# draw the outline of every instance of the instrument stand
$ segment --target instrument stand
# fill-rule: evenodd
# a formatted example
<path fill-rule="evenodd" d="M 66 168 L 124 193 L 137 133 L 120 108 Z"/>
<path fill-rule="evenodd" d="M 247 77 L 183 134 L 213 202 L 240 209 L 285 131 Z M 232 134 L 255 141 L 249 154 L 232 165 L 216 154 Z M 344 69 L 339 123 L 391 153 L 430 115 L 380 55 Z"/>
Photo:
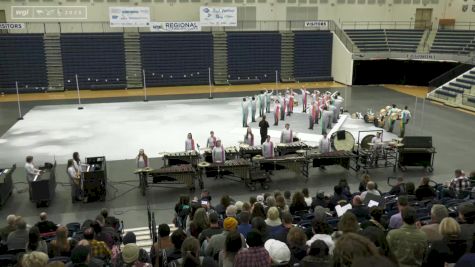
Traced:
<path fill-rule="evenodd" d="M 78 102 L 78 110 L 82 110 L 84 108 L 81 105 L 80 91 L 79 89 L 78 80 L 78 76 L 79 75 L 75 74 L 76 86 L 77 90 Z"/>
<path fill-rule="evenodd" d="M 15 83 L 16 87 L 17 101 L 18 106 L 19 118 L 18 116 L 17 120 L 23 120 L 23 118 L 21 108 L 20 99 L 18 86 L 18 82 L 16 81 Z"/>

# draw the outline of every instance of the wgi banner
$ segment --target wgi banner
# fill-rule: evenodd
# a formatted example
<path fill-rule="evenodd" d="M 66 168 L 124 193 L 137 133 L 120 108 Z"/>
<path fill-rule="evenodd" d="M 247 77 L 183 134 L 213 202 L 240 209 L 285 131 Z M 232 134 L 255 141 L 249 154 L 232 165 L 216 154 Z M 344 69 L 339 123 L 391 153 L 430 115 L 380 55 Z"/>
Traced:
<path fill-rule="evenodd" d="M 213 7 L 202 6 L 200 9 L 200 18 L 201 26 L 237 26 L 237 7 Z"/>
<path fill-rule="evenodd" d="M 109 9 L 110 23 L 110 27 L 148 27 L 150 23 L 150 7 L 110 7 Z"/>
<path fill-rule="evenodd" d="M 184 32 L 197 31 L 201 31 L 201 23 L 199 22 L 151 22 L 150 25 L 150 31 L 155 32 Z"/>
<path fill-rule="evenodd" d="M 305 21 L 305 27 L 310 28 L 314 28 L 322 30 L 328 30 L 328 21 L 324 20 L 317 20 L 315 21 Z"/>
<path fill-rule="evenodd" d="M 0 23 L 0 30 L 10 30 L 23 29 L 25 28 L 25 24 L 23 23 Z"/>

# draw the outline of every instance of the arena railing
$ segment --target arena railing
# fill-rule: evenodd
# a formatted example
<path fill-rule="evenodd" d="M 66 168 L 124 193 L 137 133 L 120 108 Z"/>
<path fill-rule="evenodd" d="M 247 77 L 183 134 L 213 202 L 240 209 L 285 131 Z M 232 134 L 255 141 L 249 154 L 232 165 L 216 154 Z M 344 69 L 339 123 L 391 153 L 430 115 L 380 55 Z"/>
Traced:
<path fill-rule="evenodd" d="M 475 57 L 471 55 L 471 58 L 465 61 L 444 73 L 433 79 L 428 83 L 430 92 L 431 92 L 441 86 L 464 73 L 474 67 L 475 63 Z"/>
<path fill-rule="evenodd" d="M 359 29 L 363 30 L 368 29 L 432 29 L 432 22 L 422 21 L 416 21 L 410 20 L 412 21 L 345 21 L 341 22 L 341 29 Z"/>

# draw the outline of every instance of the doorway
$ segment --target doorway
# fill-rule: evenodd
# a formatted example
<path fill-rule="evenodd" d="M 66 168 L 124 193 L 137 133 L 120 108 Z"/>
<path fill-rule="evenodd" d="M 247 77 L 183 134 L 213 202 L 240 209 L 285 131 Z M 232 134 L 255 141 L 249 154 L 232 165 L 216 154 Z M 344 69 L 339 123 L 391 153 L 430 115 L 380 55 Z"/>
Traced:
<path fill-rule="evenodd" d="M 418 8 L 416 9 L 415 22 L 415 29 L 431 29 L 432 27 L 432 15 L 433 9 L 431 8 Z"/>

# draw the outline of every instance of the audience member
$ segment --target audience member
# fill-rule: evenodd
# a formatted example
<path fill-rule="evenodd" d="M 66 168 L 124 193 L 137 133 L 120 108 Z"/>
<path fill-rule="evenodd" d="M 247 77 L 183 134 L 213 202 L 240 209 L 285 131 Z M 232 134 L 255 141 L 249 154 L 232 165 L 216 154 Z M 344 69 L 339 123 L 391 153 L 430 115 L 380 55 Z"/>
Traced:
<path fill-rule="evenodd" d="M 281 195 L 280 195 L 276 197 L 276 206 L 278 209 L 280 214 L 284 213 L 285 212 L 289 212 L 289 207 L 286 203 L 285 198 Z"/>
<path fill-rule="evenodd" d="M 314 242 L 318 240 L 323 241 L 326 245 L 328 249 L 328 253 L 332 256 L 335 245 L 334 241 L 332 238 L 331 233 L 332 235 L 332 230 L 326 221 L 322 221 L 315 218 L 312 222 L 312 231 L 313 235 L 310 240 L 307 241 L 307 246 L 310 247 Z"/>
<path fill-rule="evenodd" d="M 356 233 L 360 231 L 360 227 L 358 221 L 356 217 L 353 213 L 349 212 L 346 212 L 340 219 L 338 223 L 338 232 L 334 232 L 334 237 L 338 238 L 338 237 L 347 233 Z"/>
<path fill-rule="evenodd" d="M 203 208 L 198 208 L 194 214 L 193 219 L 193 223 L 196 224 L 196 229 L 191 229 L 190 227 L 190 234 L 195 237 L 199 236 L 203 230 L 207 229 L 211 226 L 210 225 L 209 219 L 206 210 Z M 228 206 L 228 210 L 231 207 L 236 207 L 234 206 Z M 236 214 L 234 211 L 234 216 L 235 218 Z"/>
<path fill-rule="evenodd" d="M 461 234 L 462 238 L 466 239 L 468 243 L 468 250 L 474 250 L 475 248 L 473 244 L 475 240 L 475 205 L 473 204 L 467 203 L 459 206 L 458 210 L 459 214 L 458 218 L 460 223 L 461 230 Z"/>
<path fill-rule="evenodd" d="M 12 232 L 16 230 L 15 222 L 16 220 L 16 215 L 12 214 L 11 214 L 7 216 L 6 221 L 7 225 L 4 227 L 0 229 L 0 241 L 5 242 L 7 241 L 8 235 Z"/>
<path fill-rule="evenodd" d="M 276 207 L 277 206 L 276 199 L 272 196 L 268 196 L 266 199 L 266 214 L 268 210 L 268 209 L 272 207 Z"/>
<path fill-rule="evenodd" d="M 396 229 L 400 228 L 403 224 L 402 216 L 401 213 L 402 209 L 403 209 L 408 206 L 408 200 L 407 196 L 406 196 L 402 195 L 404 196 L 399 196 L 397 200 L 397 207 L 399 212 L 398 213 L 391 216 L 389 223 L 389 229 Z"/>
<path fill-rule="evenodd" d="M 416 210 L 412 207 L 409 206 L 401 209 L 401 213 L 403 224 L 399 229 L 395 229 L 390 231 L 387 236 L 387 240 L 391 251 L 395 256 L 400 266 L 421 266 L 427 249 L 428 242 L 426 234 L 422 231 L 416 228 L 415 224 L 417 219 L 416 214 Z"/>
<path fill-rule="evenodd" d="M 251 222 L 252 226 L 252 229 L 259 231 L 262 235 L 262 238 L 264 242 L 268 239 L 270 238 L 270 231 L 269 227 L 265 222 L 265 220 L 260 217 L 255 217 L 257 218 L 253 218 Z"/>
<path fill-rule="evenodd" d="M 40 215 L 40 221 L 34 226 L 37 226 L 41 234 L 42 233 L 46 233 L 55 232 L 57 229 L 57 225 L 51 221 L 48 220 L 48 217 L 46 212 L 41 212 Z"/>
<path fill-rule="evenodd" d="M 307 254 L 300 262 L 300 266 L 303 267 L 330 267 L 329 250 L 329 249 L 325 242 L 321 240 L 314 240 L 316 241 L 312 242 L 308 249 Z"/>
<path fill-rule="evenodd" d="M 292 202 L 291 196 L 291 192 L 287 190 L 285 191 L 284 192 L 284 198 L 287 205 L 287 206 L 291 206 L 290 205 Z"/>
<path fill-rule="evenodd" d="M 106 225 L 111 227 L 115 229 L 116 231 L 119 229 L 120 225 L 119 219 L 113 216 L 109 216 L 109 212 L 107 208 L 102 208 L 100 212 L 100 216 L 101 215 L 104 217 Z"/>
<path fill-rule="evenodd" d="M 270 257 L 273 265 L 275 264 L 281 266 L 286 263 L 289 263 L 289 266 L 292 266 L 290 262 L 291 258 L 291 253 L 289 247 L 283 242 L 273 239 L 269 239 L 264 243 L 264 247 L 269 254 Z"/>
<path fill-rule="evenodd" d="M 264 207 L 260 202 L 256 202 L 253 207 L 251 213 L 251 220 L 257 217 L 264 219 L 266 218 L 266 215 Z"/>
<path fill-rule="evenodd" d="M 430 179 L 429 177 L 424 177 L 422 178 L 421 179 L 420 184 L 416 190 L 415 193 L 417 200 L 421 201 L 422 200 L 429 199 L 433 199 L 436 197 L 436 193 L 434 189 L 434 188 L 429 185 Z"/>
<path fill-rule="evenodd" d="M 78 244 L 71 252 L 71 262 L 66 266 L 75 267 L 87 267 L 89 266 L 90 256 L 90 250 L 89 246 Z"/>
<path fill-rule="evenodd" d="M 171 241 L 173 245 L 173 248 L 165 249 L 165 256 L 164 253 L 160 253 L 158 258 L 159 262 L 165 262 L 163 261 L 171 262 L 178 259 L 182 257 L 182 252 L 181 248 L 184 241 L 187 237 L 186 233 L 181 229 L 179 228 L 172 233 L 171 237 Z M 155 267 L 159 267 L 156 264 Z M 157 261 L 152 261 L 155 262 Z M 166 259 L 165 258 L 166 255 Z"/>
<path fill-rule="evenodd" d="M 461 232 L 460 226 L 455 219 L 448 217 L 443 219 L 440 223 L 439 228 L 439 232 L 442 237 L 442 239 L 434 241 L 432 243 L 427 256 L 427 266 L 436 267 L 443 267 L 447 264 L 452 264 L 456 263 L 467 250 L 467 241 L 461 238 L 460 234 Z"/>
<path fill-rule="evenodd" d="M 237 211 L 238 211 L 236 206 L 234 205 L 229 205 L 226 209 L 226 217 L 233 217 L 237 219 Z"/>
<path fill-rule="evenodd" d="M 443 205 L 439 204 L 434 204 L 431 209 L 431 223 L 423 226 L 422 225 L 421 229 L 426 235 L 429 241 L 441 240 L 442 236 L 439 231 L 439 225 L 442 220 L 447 217 L 448 217 L 448 212 L 447 208 Z"/>
<path fill-rule="evenodd" d="M 346 179 L 345 178 L 341 178 L 338 184 L 342 189 L 343 196 L 344 194 L 348 200 L 350 200 L 352 196 L 350 188 L 348 183 Z"/>
<path fill-rule="evenodd" d="M 41 238 L 40 233 L 38 227 L 34 226 L 29 231 L 28 237 L 28 241 L 26 245 L 26 252 L 38 251 L 47 254 L 48 252 L 48 247 L 45 241 Z"/>
<path fill-rule="evenodd" d="M 381 255 L 386 257 L 391 260 L 395 263 L 397 263 L 397 261 L 390 249 L 386 237 L 386 233 L 381 229 L 375 226 L 369 226 L 361 231 L 360 234 L 365 237 L 369 240 L 377 247 L 380 254 Z"/>
<path fill-rule="evenodd" d="M 153 244 L 150 250 L 150 257 L 151 263 L 155 266 L 159 266 L 160 257 L 156 257 L 163 251 L 170 250 L 172 250 L 174 246 L 171 240 L 170 235 L 170 227 L 166 224 L 160 224 L 158 227 L 158 231 L 159 237 L 158 241 Z"/>
<path fill-rule="evenodd" d="M 45 266 L 48 267 L 64 267 L 66 266 L 64 262 L 63 264 L 63 262 L 54 260 L 55 261 L 49 261 L 47 265 Z"/>
<path fill-rule="evenodd" d="M 300 192 L 295 192 L 292 198 L 292 202 L 289 207 L 289 210 L 291 214 L 295 214 L 300 211 L 304 211 L 308 210 L 308 207 L 304 198 L 304 195 Z"/>
<path fill-rule="evenodd" d="M 361 199 L 363 202 L 367 194 L 371 194 L 376 196 L 380 196 L 381 195 L 379 191 L 376 189 L 376 185 L 373 181 L 369 181 L 367 184 L 367 190 L 361 193 Z"/>
<path fill-rule="evenodd" d="M 370 256 L 368 257 L 362 257 L 355 259 L 351 265 L 351 267 L 362 267 L 375 266 L 394 267 L 398 267 L 395 263 L 391 261 L 387 258 L 380 256 Z"/>
<path fill-rule="evenodd" d="M 215 211 L 224 218 L 227 207 L 234 202 L 229 195 L 223 195 L 220 200 L 220 202 L 219 204 L 215 206 Z"/>
<path fill-rule="evenodd" d="M 55 239 L 50 242 L 48 248 L 48 254 L 50 258 L 57 257 L 70 257 L 72 249 L 76 246 L 77 241 L 73 239 L 68 239 L 68 233 L 69 233 L 67 228 L 63 226 L 60 226 L 56 231 L 56 235 Z"/>
<path fill-rule="evenodd" d="M 271 228 L 270 237 L 273 239 L 275 239 L 285 243 L 287 242 L 287 236 L 289 231 L 293 226 L 293 218 L 290 212 L 284 212 L 282 215 L 282 224 L 279 226 Z"/>
<path fill-rule="evenodd" d="M 352 201 L 352 209 L 349 211 L 351 212 L 356 216 L 359 222 L 363 222 L 370 219 L 369 209 L 367 206 L 363 205 L 363 202 L 360 196 L 359 197 L 358 195 L 354 197 Z"/>
<path fill-rule="evenodd" d="M 134 243 L 127 243 L 123 248 L 121 253 L 121 257 L 120 257 L 123 263 L 117 265 L 117 266 L 124 267 L 149 267 L 153 266 L 150 263 L 141 261 L 139 257 L 140 253 L 140 248 Z"/>
<path fill-rule="evenodd" d="M 221 234 L 223 230 L 220 226 L 219 223 L 218 214 L 214 212 L 211 212 L 208 217 L 209 217 L 209 228 L 205 229 L 200 233 L 199 238 L 200 244 L 202 244 L 204 240 L 205 240 L 212 237 L 212 236 L 217 234 Z"/>
<path fill-rule="evenodd" d="M 22 266 L 27 267 L 46 267 L 47 264 L 49 259 L 47 254 L 43 252 L 37 251 L 32 251 L 32 252 L 24 254 L 21 260 L 21 262 Z"/>
<path fill-rule="evenodd" d="M 111 251 L 105 242 L 95 239 L 95 231 L 91 228 L 89 228 L 84 231 L 84 239 L 88 241 L 91 251 L 90 253 L 91 257 L 97 257 L 103 259 L 109 259 L 112 255 Z"/>
<path fill-rule="evenodd" d="M 21 216 L 17 216 L 15 220 L 15 222 L 16 230 L 10 233 L 8 236 L 6 244 L 7 244 L 8 250 L 10 250 L 25 249 L 28 241 L 29 232 L 26 229 L 26 223 Z"/>
<path fill-rule="evenodd" d="M 264 243 L 262 235 L 259 231 L 255 230 L 251 230 L 248 234 L 247 240 L 246 241 L 249 248 L 245 248 L 240 250 L 235 257 L 234 267 L 271 267 L 271 259 L 269 254 L 264 247 Z"/>
<path fill-rule="evenodd" d="M 458 169 L 454 170 L 455 177 L 448 182 L 448 188 L 445 188 L 441 190 L 441 194 L 440 198 L 450 197 L 455 198 L 465 198 L 469 193 L 469 188 L 471 187 L 471 183 L 469 179 L 465 176 L 462 170 Z"/>
<path fill-rule="evenodd" d="M 187 228 L 186 227 L 186 220 L 191 209 L 189 196 L 183 195 L 179 198 L 178 204 L 177 202 L 174 209 L 175 211 L 175 215 L 174 222 L 177 227 Z"/>
<path fill-rule="evenodd" d="M 215 258 L 213 259 L 218 259 L 219 253 L 225 247 L 225 243 L 226 237 L 230 232 L 237 231 L 237 227 L 238 223 L 236 219 L 232 217 L 229 217 L 224 220 L 223 226 L 224 230 L 221 234 L 217 234 L 211 237 L 208 244 L 207 245 L 205 251 L 205 255 L 208 256 Z M 241 234 L 242 244 L 245 244 L 245 240 L 243 236 Z"/>
<path fill-rule="evenodd" d="M 288 235 L 287 236 L 287 244 L 291 252 L 291 261 L 290 259 L 291 266 L 301 261 L 307 254 L 307 246 L 306 248 L 307 237 L 304 231 L 299 227 L 292 227 L 289 231 Z"/>
<path fill-rule="evenodd" d="M 362 223 L 361 226 L 363 229 L 372 226 L 376 227 L 380 229 L 384 232 L 387 230 L 388 226 L 388 222 L 382 218 L 384 212 L 382 208 L 378 207 L 371 207 L 370 210 L 370 215 L 371 219 L 367 221 Z"/>
<path fill-rule="evenodd" d="M 404 183 L 404 179 L 403 177 L 399 177 L 398 176 L 396 185 L 392 186 L 392 187 L 388 193 L 391 195 L 395 195 L 406 194 L 406 184 Z"/>
<path fill-rule="evenodd" d="M 333 256 L 333 267 L 340 267 L 351 266 L 353 262 L 361 258 L 375 256 L 379 255 L 378 251 L 374 244 L 366 238 L 360 235 L 353 233 L 347 233 L 339 238 L 336 242 L 334 251 Z"/>
<path fill-rule="evenodd" d="M 242 212 L 240 218 L 241 219 L 237 229 L 238 232 L 246 238 L 247 238 L 247 234 L 251 231 L 252 227 L 253 226 L 249 223 L 250 221 L 250 213 L 248 212 Z"/>
<path fill-rule="evenodd" d="M 304 197 L 304 199 L 308 207 L 310 207 L 312 203 L 312 197 L 310 197 L 308 188 L 303 188 L 302 191 L 302 193 Z"/>
<path fill-rule="evenodd" d="M 364 174 L 361 178 L 361 180 L 359 186 L 359 190 L 361 194 L 363 192 L 366 191 L 367 185 L 368 182 L 371 181 L 371 177 L 367 174 Z"/>
<path fill-rule="evenodd" d="M 311 206 L 312 209 L 316 209 L 314 208 L 318 206 L 325 208 L 328 208 L 329 201 L 326 199 L 324 191 L 318 191 L 314 200 L 312 201 Z"/>
<path fill-rule="evenodd" d="M 254 204 L 257 202 L 257 198 L 255 196 L 251 196 L 249 199 L 249 204 L 250 202 L 251 207 L 255 205 Z"/>
<path fill-rule="evenodd" d="M 124 246 L 129 245 L 127 244 L 132 244 L 136 245 L 136 237 L 134 233 L 132 232 L 127 232 L 123 238 L 122 242 Z M 144 249 L 140 248 L 139 249 L 138 258 L 135 260 L 141 263 L 149 263 L 151 262 L 148 254 Z M 117 265 L 121 267 L 124 263 L 128 264 L 127 263 L 123 261 L 123 251 L 122 251 L 117 259 Z M 136 248 L 131 248 L 131 250 L 135 249 Z"/>
<path fill-rule="evenodd" d="M 234 231 L 232 232 L 231 232 L 226 236 L 225 245 L 224 249 L 220 251 L 219 256 L 219 267 L 233 267 L 234 263 L 235 257 L 238 252 L 243 246 L 241 236 L 238 231 Z"/>
<path fill-rule="evenodd" d="M 267 212 L 267 218 L 265 219 L 265 223 L 270 227 L 274 227 L 279 226 L 283 223 L 282 222 L 280 218 L 279 210 L 275 207 L 270 207 Z"/>
<path fill-rule="evenodd" d="M 115 243 L 120 241 L 120 239 L 119 232 L 111 225 L 112 221 L 113 220 L 109 218 L 107 223 L 105 218 L 103 215 L 99 215 L 97 216 L 96 217 L 96 221 L 92 226 L 96 232 L 97 236 L 97 240 L 103 241 L 111 248 Z"/>
<path fill-rule="evenodd" d="M 335 187 L 334 185 L 334 192 L 333 196 L 330 199 L 329 204 L 328 206 L 331 211 L 333 211 L 335 210 L 335 206 L 342 204 L 344 205 L 347 204 L 348 200 L 346 196 L 343 194 L 343 190 L 341 186 L 340 185 L 336 185 Z"/>
<path fill-rule="evenodd" d="M 405 186 L 406 190 L 406 194 L 407 196 L 409 201 L 415 201 L 416 199 L 415 191 L 416 189 L 415 184 L 412 182 L 407 182 Z"/>
<path fill-rule="evenodd" d="M 237 210 L 236 215 L 238 216 L 236 216 L 239 221 L 239 214 L 242 212 L 242 208 L 244 204 L 245 203 L 241 201 L 237 201 L 235 204 L 236 210 Z"/>

